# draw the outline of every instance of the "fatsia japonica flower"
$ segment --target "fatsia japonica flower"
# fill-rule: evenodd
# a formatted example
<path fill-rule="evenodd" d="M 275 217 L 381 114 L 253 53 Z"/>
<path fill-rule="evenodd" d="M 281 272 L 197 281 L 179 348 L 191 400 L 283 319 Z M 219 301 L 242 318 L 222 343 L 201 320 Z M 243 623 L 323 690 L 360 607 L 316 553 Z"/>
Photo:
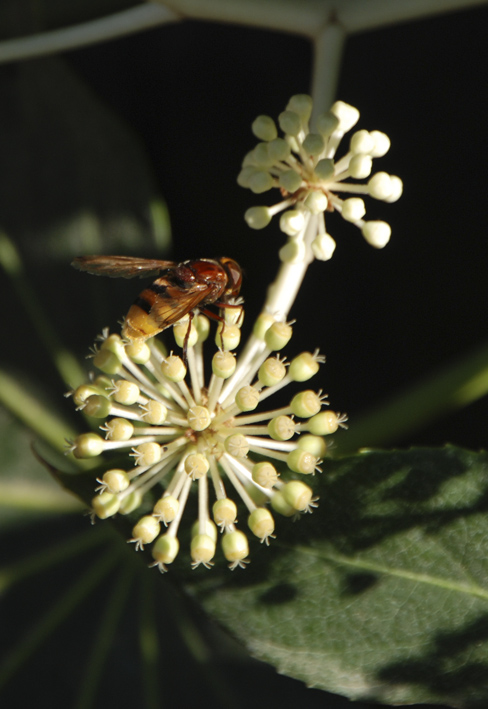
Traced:
<path fill-rule="evenodd" d="M 280 214 L 280 229 L 290 238 L 279 254 L 283 260 L 300 259 L 307 243 L 311 246 L 314 258 L 327 261 L 333 254 L 336 244 L 327 229 L 329 217 L 326 213 L 338 212 L 345 220 L 357 226 L 368 243 L 377 248 L 382 248 L 388 243 L 391 233 L 390 226 L 385 221 L 365 220 L 366 207 L 362 196 L 368 196 L 387 202 L 394 202 L 401 196 L 403 187 L 401 178 L 382 172 L 372 173 L 373 159 L 384 156 L 391 146 L 387 134 L 377 131 L 357 130 L 351 135 L 347 151 L 339 159 L 336 154 L 344 135 L 356 125 L 360 115 L 357 109 L 341 101 L 335 102 L 329 111 L 316 116 L 313 131 L 308 128 L 313 107 L 312 97 L 305 95 L 294 95 L 278 118 L 278 124 L 284 136 L 279 137 L 277 124 L 270 116 L 259 115 L 252 125 L 253 134 L 261 141 L 245 157 L 237 183 L 258 195 L 276 188 L 281 192 L 281 200 L 271 206 L 257 206 L 249 208 L 245 214 L 246 223 L 253 229 L 262 229 L 269 224 L 273 216 Z"/>
<path fill-rule="evenodd" d="M 210 379 L 205 382 L 203 344 L 210 332 L 209 320 L 202 315 L 180 321 L 173 328 L 177 346 L 187 345 L 187 366 L 181 355 L 166 351 L 155 337 L 143 342 L 126 342 L 117 334 L 102 333 L 92 359 L 99 374 L 72 392 L 74 402 L 88 417 L 100 423 L 100 432 L 83 433 L 68 445 L 77 459 L 118 454 L 117 466 L 107 463 L 92 501 L 92 516 L 102 519 L 143 509 L 129 539 L 139 550 L 150 544 L 154 565 L 164 572 L 179 554 L 179 528 L 188 507 L 190 511 L 191 541 L 189 552 L 193 566 L 211 567 L 220 535 L 222 553 L 233 569 L 246 563 L 250 551 L 246 529 L 267 545 L 275 532 L 275 512 L 291 518 L 313 510 L 317 502 L 306 480 L 318 470 L 327 448 L 325 437 L 344 425 L 345 417 L 324 407 L 328 404 L 322 391 L 305 388 L 325 360 L 317 351 L 299 353 L 289 362 L 280 354 L 292 337 L 292 326 L 263 313 L 257 320 L 252 337 L 240 357 L 233 352 L 239 343 L 243 306 L 225 311 L 226 321 L 218 326 Z M 294 383 L 303 387 L 293 393 L 284 407 L 272 408 L 268 401 L 278 391 Z M 125 463 L 120 465 L 120 453 L 125 455 Z"/>

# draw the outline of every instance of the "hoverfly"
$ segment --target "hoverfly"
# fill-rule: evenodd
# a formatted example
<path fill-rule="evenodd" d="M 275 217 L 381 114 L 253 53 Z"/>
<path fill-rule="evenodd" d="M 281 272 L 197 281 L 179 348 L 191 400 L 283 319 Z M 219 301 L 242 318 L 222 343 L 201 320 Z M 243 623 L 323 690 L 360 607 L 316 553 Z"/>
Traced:
<path fill-rule="evenodd" d="M 122 333 L 128 340 L 143 341 L 152 337 L 189 314 L 190 322 L 184 345 L 184 356 L 186 361 L 186 347 L 195 308 L 215 320 L 223 321 L 222 317 L 208 310 L 206 306 L 233 307 L 228 301 L 239 294 L 242 280 L 242 271 L 237 262 L 230 258 L 188 260 L 178 264 L 171 261 L 122 256 L 95 256 L 76 257 L 71 265 L 80 270 L 96 275 L 127 278 L 159 276 L 152 284 L 143 290 L 130 308 L 125 318 Z"/>

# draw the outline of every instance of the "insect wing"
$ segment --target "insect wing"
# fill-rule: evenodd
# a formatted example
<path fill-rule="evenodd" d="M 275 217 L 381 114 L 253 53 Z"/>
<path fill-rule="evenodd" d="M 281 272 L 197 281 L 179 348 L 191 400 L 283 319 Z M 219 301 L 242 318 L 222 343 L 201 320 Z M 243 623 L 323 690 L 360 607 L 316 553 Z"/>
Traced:
<path fill-rule="evenodd" d="M 129 279 L 136 277 L 147 277 L 156 276 L 160 271 L 171 268 L 176 266 L 175 262 L 162 260 L 122 256 L 105 256 L 96 255 L 92 256 L 84 256 L 75 258 L 72 262 L 72 266 L 79 270 L 93 274 L 111 277 L 120 277 Z"/>
<path fill-rule="evenodd" d="M 149 314 L 159 325 L 163 329 L 175 323 L 194 309 L 208 296 L 212 289 L 211 287 L 205 284 L 193 284 L 190 288 L 184 289 L 172 284 L 165 285 L 159 282 L 166 280 L 162 278 L 156 281 L 148 290 L 155 292 L 157 291 L 157 296 L 154 300 Z M 145 295 L 147 291 L 144 291 L 141 296 Z"/>

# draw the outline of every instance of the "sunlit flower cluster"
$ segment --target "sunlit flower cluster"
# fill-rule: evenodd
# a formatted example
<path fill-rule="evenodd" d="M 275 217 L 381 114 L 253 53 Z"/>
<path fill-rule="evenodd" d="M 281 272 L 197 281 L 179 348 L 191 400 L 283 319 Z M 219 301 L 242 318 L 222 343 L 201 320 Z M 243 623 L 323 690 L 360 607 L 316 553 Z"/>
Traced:
<path fill-rule="evenodd" d="M 391 145 L 387 135 L 379 131 L 358 130 L 351 135 L 348 152 L 337 160 L 335 154 L 343 137 L 359 120 L 359 110 L 341 101 L 337 101 L 328 112 L 318 115 L 314 123 L 314 133 L 309 131 L 309 122 L 313 107 L 312 99 L 306 95 L 294 95 L 277 120 L 284 137 L 279 137 L 275 121 L 267 115 L 258 116 L 252 125 L 253 134 L 261 141 L 245 157 L 237 183 L 259 195 L 275 187 L 281 191 L 282 199 L 272 206 L 255 206 L 247 210 L 245 218 L 250 228 L 259 229 L 267 226 L 274 215 L 281 213 L 280 228 L 290 238 L 280 254 L 283 261 L 295 257 L 300 260 L 305 238 L 310 245 L 315 259 L 326 260 L 332 257 L 336 244 L 326 227 L 325 212 L 339 212 L 345 220 L 357 225 L 367 242 L 378 249 L 384 247 L 390 239 L 391 229 L 385 221 L 364 220 L 366 206 L 360 195 L 367 195 L 386 202 L 395 202 L 402 194 L 402 180 L 383 171 L 371 175 L 373 159 L 384 156 Z M 338 193 L 354 195 L 343 200 Z M 347 179 L 368 180 L 361 183 Z"/>
<path fill-rule="evenodd" d="M 174 326 L 175 340 L 180 347 L 187 341 L 187 365 L 181 356 L 164 351 L 158 339 L 128 343 L 116 334 L 103 333 L 93 355 L 93 364 L 101 373 L 72 392 L 75 403 L 89 417 L 103 420 L 100 433 L 85 433 L 70 442 L 69 450 L 78 458 L 90 458 L 104 454 L 124 454 L 126 465 L 108 466 L 98 479 L 99 487 L 91 505 L 94 516 L 103 519 L 141 509 L 141 516 L 133 528 L 131 541 L 138 550 L 150 544 L 154 565 L 164 572 L 179 552 L 178 530 L 186 507 L 194 509 L 190 551 L 193 567 L 212 565 L 220 530 L 222 552 L 232 569 L 245 564 L 249 553 L 248 537 L 237 525 L 237 517 L 244 514 L 241 504 L 247 511 L 247 527 L 262 542 L 268 544 L 276 529 L 272 511 L 292 518 L 316 507 L 316 497 L 303 479 L 317 471 L 327 448 L 324 437 L 343 425 L 346 417 L 322 407 L 327 403 L 323 392 L 306 389 L 294 394 L 285 407 L 263 411 L 262 402 L 292 382 L 304 383 L 316 374 L 325 359 L 317 352 L 303 352 L 287 363 L 280 353 L 292 337 L 292 327 L 264 313 L 257 319 L 251 339 L 239 358 L 233 352 L 239 343 L 243 309 L 239 307 L 226 310 L 226 322 L 219 325 L 216 337 L 217 349 L 212 360 L 212 373 L 207 386 L 204 377 L 203 343 L 209 333 L 209 320 L 201 315 L 181 321 Z M 288 470 L 283 481 L 280 475 L 281 469 Z"/>

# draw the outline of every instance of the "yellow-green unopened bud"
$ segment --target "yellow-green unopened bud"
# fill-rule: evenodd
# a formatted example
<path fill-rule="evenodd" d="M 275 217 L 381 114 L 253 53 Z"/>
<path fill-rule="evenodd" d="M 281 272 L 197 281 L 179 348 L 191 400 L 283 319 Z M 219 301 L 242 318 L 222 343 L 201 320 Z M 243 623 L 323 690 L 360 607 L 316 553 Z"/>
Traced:
<path fill-rule="evenodd" d="M 308 121 L 313 107 L 313 102 L 312 97 L 307 94 L 296 94 L 291 96 L 289 100 L 286 108 L 290 111 L 297 113 L 304 122 Z"/>
<path fill-rule="evenodd" d="M 105 373 L 111 375 L 115 375 L 121 373 L 123 369 L 122 364 L 117 356 L 111 351 L 107 349 L 100 349 L 93 358 L 93 365 Z"/>
<path fill-rule="evenodd" d="M 321 409 L 321 399 L 313 390 L 306 390 L 295 395 L 290 403 L 290 407 L 295 415 L 301 418 L 308 418 L 318 413 Z"/>
<path fill-rule="evenodd" d="M 194 323 L 197 329 L 198 335 L 198 341 L 203 343 L 208 337 L 210 332 L 210 320 L 205 316 L 200 314 L 194 318 Z"/>
<path fill-rule="evenodd" d="M 141 406 L 141 416 L 145 423 L 153 425 L 161 425 L 166 420 L 167 414 L 167 408 L 160 402 L 151 399 Z"/>
<path fill-rule="evenodd" d="M 286 366 L 277 358 L 269 358 L 260 366 L 258 373 L 258 378 L 261 384 L 265 386 L 272 386 L 281 382 L 286 374 Z"/>
<path fill-rule="evenodd" d="M 215 542 L 216 542 L 218 535 L 217 527 L 215 525 L 210 519 L 207 519 L 204 524 L 202 530 L 202 526 L 199 520 L 195 521 L 191 528 L 191 539 L 199 534 L 204 534 L 208 536 Z"/>
<path fill-rule="evenodd" d="M 151 552 L 153 557 L 158 564 L 169 564 L 173 562 L 177 555 L 179 550 L 179 543 L 177 538 L 167 533 L 158 538 L 154 544 Z"/>
<path fill-rule="evenodd" d="M 246 536 L 242 531 L 237 530 L 223 534 L 222 547 L 225 558 L 230 562 L 237 563 L 245 559 L 249 553 L 248 541 Z"/>
<path fill-rule="evenodd" d="M 141 547 L 145 544 L 151 544 L 160 532 L 160 524 L 154 516 L 146 515 L 139 520 L 133 528 L 132 533 L 133 540 L 139 543 Z"/>
<path fill-rule="evenodd" d="M 282 188 L 291 194 L 295 193 L 300 187 L 302 183 L 302 176 L 292 169 L 290 169 L 282 172 L 279 177 L 279 184 L 281 188 Z"/>
<path fill-rule="evenodd" d="M 275 162 L 284 161 L 290 156 L 291 151 L 290 147 L 286 141 L 282 138 L 276 138 L 268 144 L 268 152 L 270 156 Z"/>
<path fill-rule="evenodd" d="M 192 453 L 186 457 L 184 465 L 186 473 L 194 480 L 196 480 L 204 476 L 208 471 L 209 467 L 209 463 L 205 455 L 197 453 Z"/>
<path fill-rule="evenodd" d="M 331 112 L 323 113 L 319 115 L 316 122 L 318 131 L 323 137 L 327 137 L 331 135 L 337 128 L 339 124 L 338 118 Z"/>
<path fill-rule="evenodd" d="M 271 498 L 271 505 L 275 512 L 282 515 L 286 517 L 290 517 L 296 514 L 296 509 L 292 505 L 288 503 L 283 494 L 282 490 L 276 490 Z"/>
<path fill-rule="evenodd" d="M 210 425 L 211 421 L 211 417 L 209 412 L 207 408 L 203 406 L 198 405 L 194 405 L 188 409 L 187 416 L 188 425 L 195 431 L 202 431 L 206 429 Z"/>
<path fill-rule="evenodd" d="M 110 469 L 105 472 L 102 477 L 102 482 L 106 485 L 108 492 L 115 494 L 124 491 L 130 485 L 130 480 L 125 470 L 119 469 Z"/>
<path fill-rule="evenodd" d="M 186 375 L 186 367 L 182 359 L 175 355 L 170 355 L 164 359 L 161 364 L 161 370 L 164 376 L 166 376 L 171 382 L 182 382 Z"/>
<path fill-rule="evenodd" d="M 139 490 L 135 490 L 121 500 L 119 511 L 122 515 L 127 515 L 131 513 L 141 505 L 142 500 L 143 496 Z"/>
<path fill-rule="evenodd" d="M 177 347 L 183 348 L 187 335 L 188 335 L 187 347 L 192 347 L 198 342 L 198 332 L 193 322 L 192 322 L 190 326 L 188 318 L 186 318 L 173 325 L 173 333 Z"/>
<path fill-rule="evenodd" d="M 234 501 L 229 498 L 223 498 L 216 501 L 213 505 L 212 509 L 214 521 L 218 525 L 228 526 L 236 521 L 237 511 L 237 507 Z"/>
<path fill-rule="evenodd" d="M 293 136 L 297 136 L 300 132 L 301 126 L 300 118 L 298 114 L 292 111 L 284 111 L 279 115 L 278 119 L 281 130 L 285 133 Z"/>
<path fill-rule="evenodd" d="M 180 505 L 179 500 L 170 495 L 165 495 L 156 502 L 153 508 L 153 516 L 167 525 L 174 520 L 178 513 Z"/>
<path fill-rule="evenodd" d="M 92 499 L 92 509 L 96 516 L 101 519 L 105 519 L 116 514 L 119 510 L 120 504 L 118 497 L 111 493 L 107 492 L 103 492 Z"/>
<path fill-rule="evenodd" d="M 250 385 L 246 385 L 240 389 L 237 393 L 235 398 L 235 402 L 241 412 L 245 412 L 254 410 L 257 408 L 259 401 L 259 392 L 255 388 Z"/>
<path fill-rule="evenodd" d="M 266 332 L 265 337 L 265 341 L 268 348 L 273 351 L 278 351 L 284 348 L 289 342 L 292 336 L 293 332 L 291 325 L 290 325 L 285 322 L 274 322 L 270 328 Z"/>
<path fill-rule="evenodd" d="M 312 495 L 313 493 L 310 487 L 300 481 L 292 481 L 285 484 L 282 491 L 285 499 L 291 507 L 298 511 L 303 511 L 307 510 L 312 499 Z"/>
<path fill-rule="evenodd" d="M 146 466 L 153 465 L 160 461 L 162 452 L 161 447 L 158 443 L 149 441 L 136 446 L 134 449 L 133 455 L 137 466 Z"/>
<path fill-rule="evenodd" d="M 132 437 L 134 430 L 133 424 L 127 419 L 116 417 L 106 422 L 105 427 L 106 433 L 106 437 L 108 440 L 119 441 L 127 441 Z"/>
<path fill-rule="evenodd" d="M 272 418 L 267 427 L 270 437 L 274 440 L 283 441 L 290 440 L 296 432 L 296 428 L 295 423 L 292 418 L 282 415 Z"/>
<path fill-rule="evenodd" d="M 318 179 L 324 181 L 329 180 L 333 177 L 335 168 L 333 160 L 327 158 L 319 160 L 317 164 L 314 171 L 315 174 Z"/>
<path fill-rule="evenodd" d="M 258 230 L 266 227 L 270 223 L 272 216 L 269 208 L 262 206 L 255 206 L 247 209 L 244 215 L 244 218 L 247 224 L 250 228 Z"/>
<path fill-rule="evenodd" d="M 219 323 L 215 338 L 216 345 L 224 350 L 233 350 L 239 345 L 241 334 L 240 328 L 236 325 L 230 325 Z"/>
<path fill-rule="evenodd" d="M 129 406 L 133 405 L 138 401 L 140 394 L 140 388 L 133 382 L 122 379 L 115 382 L 113 396 L 114 400 L 118 403 Z"/>
<path fill-rule="evenodd" d="M 308 434 L 299 436 L 297 443 L 298 448 L 307 451 L 317 458 L 323 458 L 327 451 L 327 445 L 326 441 L 323 437 Z"/>
<path fill-rule="evenodd" d="M 303 147 L 306 153 L 311 156 L 316 157 L 322 153 L 324 149 L 325 145 L 322 135 L 313 133 L 309 133 L 303 141 Z"/>
<path fill-rule="evenodd" d="M 104 418 L 109 415 L 112 407 L 112 404 L 107 397 L 100 395 L 91 395 L 86 400 L 82 411 L 87 415 L 96 418 Z"/>
<path fill-rule="evenodd" d="M 317 464 L 317 458 L 307 451 L 299 448 L 297 448 L 289 453 L 287 457 L 287 465 L 292 471 L 303 474 L 314 474 Z"/>
<path fill-rule="evenodd" d="M 275 525 L 274 520 L 272 515 L 267 508 L 260 507 L 262 508 L 257 508 L 248 516 L 248 525 L 253 534 L 263 541 L 268 539 L 274 533 Z"/>
<path fill-rule="evenodd" d="M 205 534 L 198 534 L 191 539 L 191 555 L 193 562 L 197 565 L 201 563 L 207 564 L 211 561 L 215 554 L 216 546 L 216 542 L 209 536 Z"/>
<path fill-rule="evenodd" d="M 249 450 L 249 445 L 244 435 L 240 434 L 233 434 L 235 435 L 228 436 L 225 440 L 225 450 L 231 455 L 238 458 L 242 458 L 246 457 Z"/>
<path fill-rule="evenodd" d="M 118 334 L 113 333 L 104 340 L 100 346 L 100 350 L 105 350 L 113 352 L 119 359 L 123 359 L 125 352 L 125 347 L 121 338 Z"/>
<path fill-rule="evenodd" d="M 294 381 L 301 382 L 306 381 L 316 374 L 319 369 L 319 364 L 315 357 L 311 353 L 303 352 L 292 360 L 288 370 L 288 374 L 293 382 Z"/>
<path fill-rule="evenodd" d="M 266 331 L 268 330 L 275 321 L 274 316 L 264 312 L 259 315 L 254 324 L 253 329 L 253 333 L 259 340 L 264 340 Z"/>
<path fill-rule="evenodd" d="M 265 115 L 261 115 L 256 118 L 252 124 L 252 131 L 259 140 L 271 141 L 277 138 L 277 130 L 275 122 L 270 116 Z"/>
<path fill-rule="evenodd" d="M 212 370 L 215 376 L 225 379 L 229 378 L 235 371 L 236 367 L 236 358 L 231 352 L 218 350 L 213 357 L 212 362 Z"/>
<path fill-rule="evenodd" d="M 73 453 L 75 457 L 80 459 L 94 457 L 99 455 L 103 452 L 105 444 L 103 439 L 95 433 L 87 433 L 79 435 L 75 440 L 73 447 Z"/>
<path fill-rule="evenodd" d="M 90 396 L 100 394 L 100 391 L 98 387 L 92 384 L 82 384 L 74 390 L 72 394 L 74 402 L 76 406 L 81 406 Z"/>
<path fill-rule="evenodd" d="M 277 470 L 269 461 L 262 461 L 254 464 L 252 471 L 252 477 L 255 483 L 265 488 L 272 488 L 276 483 L 279 477 Z"/>
<path fill-rule="evenodd" d="M 323 411 L 310 419 L 308 423 L 308 428 L 311 434 L 322 436 L 334 433 L 339 428 L 339 421 L 336 413 L 332 411 Z"/>
<path fill-rule="evenodd" d="M 149 347 L 146 342 L 131 342 L 125 346 L 125 351 L 127 355 L 131 360 L 137 364 L 146 364 L 149 360 L 151 356 L 151 351 Z"/>

